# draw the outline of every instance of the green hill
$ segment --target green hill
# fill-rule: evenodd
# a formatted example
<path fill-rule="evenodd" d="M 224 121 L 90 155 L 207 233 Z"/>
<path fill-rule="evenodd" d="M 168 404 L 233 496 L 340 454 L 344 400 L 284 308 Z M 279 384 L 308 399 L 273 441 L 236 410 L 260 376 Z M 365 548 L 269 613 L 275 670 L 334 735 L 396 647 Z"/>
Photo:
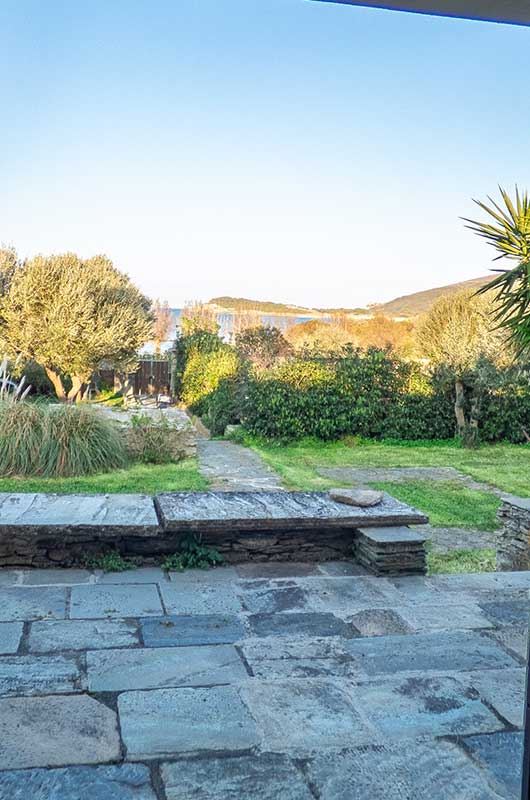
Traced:
<path fill-rule="evenodd" d="M 399 297 L 386 303 L 373 306 L 372 309 L 377 311 L 387 316 L 394 317 L 402 316 L 407 317 L 417 316 L 427 312 L 438 298 L 447 294 L 452 294 L 465 289 L 477 290 L 482 286 L 491 281 L 493 276 L 490 275 L 440 287 L 435 288 Z"/>
<path fill-rule="evenodd" d="M 223 296 L 212 298 L 208 303 L 216 306 L 226 312 L 234 312 L 255 311 L 260 313 L 281 316 L 306 316 L 315 318 L 328 316 L 335 313 L 364 316 L 368 313 L 380 313 L 390 317 L 415 317 L 428 311 L 436 300 L 443 295 L 466 289 L 476 290 L 491 280 L 493 275 L 489 275 L 402 296 L 385 303 L 371 305 L 369 308 L 338 308 L 334 309 L 310 308 L 268 301 L 253 300 L 248 298 L 237 298 L 229 296 Z"/>
<path fill-rule="evenodd" d="M 209 299 L 209 305 L 215 305 L 221 308 L 225 311 L 257 311 L 264 314 L 279 315 L 304 315 L 308 313 L 315 314 L 315 310 L 306 308 L 301 306 L 296 306 L 269 301 L 261 301 L 244 298 L 237 298 L 229 296 L 222 296 Z"/>

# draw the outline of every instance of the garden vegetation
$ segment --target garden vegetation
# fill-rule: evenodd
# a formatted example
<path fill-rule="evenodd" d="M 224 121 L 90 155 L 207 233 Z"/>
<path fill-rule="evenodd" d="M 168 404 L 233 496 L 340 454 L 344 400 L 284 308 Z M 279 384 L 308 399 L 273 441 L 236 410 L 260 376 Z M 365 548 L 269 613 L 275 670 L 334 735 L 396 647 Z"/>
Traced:
<path fill-rule="evenodd" d="M 36 257 L 27 261 L 20 261 L 13 250 L 2 250 L 0 254 L 0 351 L 39 365 L 44 370 L 60 401 L 80 400 L 93 374 L 104 359 L 119 371 L 128 372 L 136 365 L 138 349 L 152 336 L 153 320 L 150 300 L 141 293 L 125 274 L 116 269 L 110 260 L 103 255 L 84 260 L 72 253 Z"/>
<path fill-rule="evenodd" d="M 0 474 L 4 476 L 19 476 L 64 477 L 85 475 L 122 468 L 127 464 L 128 458 L 123 437 L 114 423 L 87 406 L 53 405 L 37 402 L 13 402 L 8 400 L 0 403 Z"/>

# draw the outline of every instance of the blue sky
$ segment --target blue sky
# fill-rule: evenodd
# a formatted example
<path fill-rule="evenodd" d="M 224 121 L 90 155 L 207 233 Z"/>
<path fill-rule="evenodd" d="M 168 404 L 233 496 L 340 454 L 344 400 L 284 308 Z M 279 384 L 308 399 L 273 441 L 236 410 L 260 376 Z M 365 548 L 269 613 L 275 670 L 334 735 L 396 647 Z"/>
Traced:
<path fill-rule="evenodd" d="M 530 188 L 530 108 L 525 87 L 530 29 L 295 0 L 94 0 L 84 3 L 32 0 L 3 0 L 0 6 L 0 91 L 3 123 L 0 130 L 0 241 L 17 246 L 21 255 L 72 250 L 86 256 L 103 251 L 149 293 L 175 304 L 225 293 L 319 306 L 355 306 L 487 273 L 491 257 L 487 247 L 463 228 L 458 216 L 473 213 L 470 197 L 483 197 L 500 183 Z"/>

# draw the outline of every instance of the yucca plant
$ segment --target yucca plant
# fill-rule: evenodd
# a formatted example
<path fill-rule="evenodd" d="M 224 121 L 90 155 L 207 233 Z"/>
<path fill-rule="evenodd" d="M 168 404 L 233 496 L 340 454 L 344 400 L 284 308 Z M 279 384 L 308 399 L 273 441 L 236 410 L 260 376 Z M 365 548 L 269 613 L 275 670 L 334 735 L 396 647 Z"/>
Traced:
<path fill-rule="evenodd" d="M 499 254 L 494 260 L 507 259 L 517 262 L 511 269 L 498 269 L 492 271 L 501 273 L 478 291 L 481 293 L 493 291 L 496 303 L 494 319 L 499 325 L 508 329 L 511 338 L 519 355 L 530 352 L 530 196 L 527 191 L 521 192 L 515 187 L 515 200 L 511 199 L 507 191 L 499 187 L 502 201 L 501 205 L 488 196 L 489 205 L 479 200 L 473 200 L 490 217 L 490 221 L 478 221 L 464 218 L 468 228 L 486 240 Z"/>

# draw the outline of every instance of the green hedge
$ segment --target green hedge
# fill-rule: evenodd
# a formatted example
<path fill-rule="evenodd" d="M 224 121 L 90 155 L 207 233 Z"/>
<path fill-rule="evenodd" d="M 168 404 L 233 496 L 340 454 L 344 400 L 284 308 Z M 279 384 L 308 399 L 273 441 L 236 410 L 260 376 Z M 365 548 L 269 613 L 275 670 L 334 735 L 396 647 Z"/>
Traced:
<path fill-rule="evenodd" d="M 389 409 L 382 426 L 382 438 L 413 440 L 438 439 L 448 439 L 454 436 L 455 428 L 454 404 L 450 397 L 439 394 L 428 395 L 412 393 L 397 397 Z"/>
<path fill-rule="evenodd" d="M 221 380 L 216 390 L 203 402 L 207 408 L 204 417 L 205 422 L 211 433 L 215 436 L 219 436 L 223 435 L 227 425 L 239 423 L 241 418 L 242 396 L 246 388 L 244 382 L 236 377 Z"/>
<path fill-rule="evenodd" d="M 415 440 L 428 439 L 449 439 L 455 436 L 454 396 L 452 385 L 444 385 L 435 378 L 431 383 L 413 366 L 399 361 L 388 353 L 348 356 L 333 366 L 293 362 L 272 374 L 255 377 L 249 384 L 241 416 L 248 431 L 252 434 L 280 440 L 298 439 L 307 436 L 332 439 L 345 435 L 358 435 L 371 438 Z M 526 379 L 507 370 L 497 376 L 497 386 L 484 390 L 480 405 L 479 427 L 481 440 L 489 442 L 509 441 L 515 443 L 525 442 L 530 434 L 530 387 Z"/>
<path fill-rule="evenodd" d="M 487 391 L 482 401 L 482 407 L 480 425 L 481 440 L 492 442 L 499 441 L 506 441 L 517 443 L 528 441 L 526 437 L 525 432 L 530 436 L 530 392 L 527 391 L 523 393 L 515 387 L 507 387 L 502 390 Z"/>
<path fill-rule="evenodd" d="M 241 422 L 251 434 L 277 440 L 294 440 L 310 436 L 329 441 L 345 435 L 356 435 L 369 438 L 417 440 L 424 439 L 451 439 L 455 434 L 454 393 L 452 380 L 442 373 L 427 377 L 417 364 L 404 361 L 390 351 L 345 349 L 339 354 L 307 354 L 289 359 L 268 370 L 253 368 L 239 359 L 233 347 L 211 338 L 188 348 L 185 368 L 182 377 L 182 399 L 196 413 L 201 415 L 214 435 L 222 435 L 227 424 Z M 530 433 L 530 383 L 524 372 L 515 368 L 499 370 L 490 366 L 481 376 L 479 428 L 481 440 L 491 442 L 502 441 L 523 442 Z"/>
<path fill-rule="evenodd" d="M 385 351 L 371 349 L 365 353 L 351 351 L 342 358 L 334 360 L 303 360 L 293 361 L 275 370 L 255 376 L 250 380 L 242 408 L 242 420 L 250 433 L 268 438 L 289 440 L 310 436 L 326 439 L 334 439 L 344 435 L 358 435 L 366 437 L 407 438 L 450 438 L 454 433 L 451 402 L 445 396 L 424 393 L 432 390 L 425 384 L 422 393 L 410 389 L 426 383 L 417 376 L 417 368 Z"/>
<path fill-rule="evenodd" d="M 237 375 L 239 368 L 239 359 L 232 347 L 224 345 L 213 352 L 203 352 L 196 350 L 192 351 L 188 357 L 182 378 L 182 386 L 181 395 L 183 402 L 196 413 L 202 415 L 208 412 L 210 395 L 217 389 L 222 380 Z"/>

